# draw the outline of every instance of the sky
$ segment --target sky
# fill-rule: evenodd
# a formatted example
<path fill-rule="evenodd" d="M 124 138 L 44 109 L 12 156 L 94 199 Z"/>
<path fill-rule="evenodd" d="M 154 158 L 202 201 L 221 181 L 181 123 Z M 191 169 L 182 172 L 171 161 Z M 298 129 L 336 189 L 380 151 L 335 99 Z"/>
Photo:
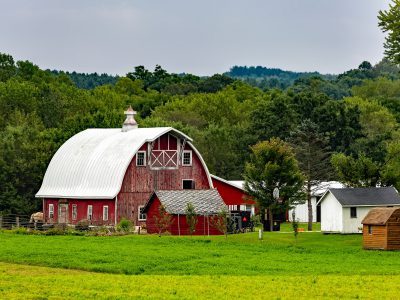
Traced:
<path fill-rule="evenodd" d="M 0 52 L 11 54 L 15 60 L 28 60 L 43 68 L 90 73 L 94 72 L 123 75 L 134 70 L 135 65 L 143 65 L 152 71 L 157 63 L 171 73 L 190 73 L 198 75 L 210 75 L 227 71 L 234 65 L 260 66 L 296 71 L 317 71 L 323 73 L 338 74 L 357 67 L 364 59 L 374 64 L 382 59 L 384 35 L 378 27 L 378 11 L 389 7 L 390 0 L 203 0 L 199 1 L 179 0 L 85 0 L 34 0 L 0 0 Z"/>

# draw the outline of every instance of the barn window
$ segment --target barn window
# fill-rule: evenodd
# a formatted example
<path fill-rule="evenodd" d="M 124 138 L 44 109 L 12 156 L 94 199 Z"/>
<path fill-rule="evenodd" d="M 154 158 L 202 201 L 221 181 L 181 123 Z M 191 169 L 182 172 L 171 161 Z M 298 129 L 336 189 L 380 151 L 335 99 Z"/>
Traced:
<path fill-rule="evenodd" d="M 91 221 L 93 217 L 93 209 L 92 205 L 88 205 L 87 210 L 87 219 Z"/>
<path fill-rule="evenodd" d="M 368 225 L 368 234 L 370 234 L 371 236 L 372 232 L 372 225 Z"/>
<path fill-rule="evenodd" d="M 192 180 L 184 180 L 183 179 L 182 184 L 183 189 L 195 189 L 195 182 Z"/>
<path fill-rule="evenodd" d="M 350 210 L 350 217 L 353 218 L 357 218 L 357 208 L 355 207 L 351 207 Z"/>
<path fill-rule="evenodd" d="M 136 157 L 136 166 L 146 166 L 146 152 L 144 151 L 138 151 Z"/>
<path fill-rule="evenodd" d="M 72 206 L 72 220 L 76 220 L 77 218 L 77 206 L 78 205 L 74 204 Z"/>
<path fill-rule="evenodd" d="M 52 219 L 54 218 L 54 204 L 49 204 L 49 218 Z"/>
<path fill-rule="evenodd" d="M 191 166 L 192 164 L 192 151 L 190 150 L 185 150 L 184 152 L 183 150 L 182 161 L 182 165 L 185 166 Z"/>
<path fill-rule="evenodd" d="M 109 208 L 106 204 L 106 206 L 103 206 L 103 221 L 108 221 L 109 213 Z"/>
<path fill-rule="evenodd" d="M 146 213 L 142 212 L 144 211 L 144 206 L 139 206 L 138 210 L 138 214 L 139 218 L 138 216 L 139 221 L 146 221 L 147 217 Z"/>

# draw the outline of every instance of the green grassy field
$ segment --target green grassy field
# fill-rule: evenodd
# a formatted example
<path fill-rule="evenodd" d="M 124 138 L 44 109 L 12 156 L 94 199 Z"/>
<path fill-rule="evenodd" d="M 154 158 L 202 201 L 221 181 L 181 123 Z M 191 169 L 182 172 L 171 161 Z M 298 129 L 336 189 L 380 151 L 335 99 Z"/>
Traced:
<path fill-rule="evenodd" d="M 366 251 L 361 248 L 362 239 L 361 235 L 324 235 L 320 233 L 300 233 L 296 242 L 292 233 L 264 233 L 264 240 L 259 242 L 257 233 L 231 235 L 226 239 L 220 236 L 210 237 L 140 236 L 135 235 L 127 236 L 103 237 L 18 235 L 2 232 L 0 236 L 0 298 L 148 298 L 210 298 L 229 299 L 233 297 L 249 299 L 268 298 L 399 298 L 398 287 L 400 283 L 400 252 Z"/>

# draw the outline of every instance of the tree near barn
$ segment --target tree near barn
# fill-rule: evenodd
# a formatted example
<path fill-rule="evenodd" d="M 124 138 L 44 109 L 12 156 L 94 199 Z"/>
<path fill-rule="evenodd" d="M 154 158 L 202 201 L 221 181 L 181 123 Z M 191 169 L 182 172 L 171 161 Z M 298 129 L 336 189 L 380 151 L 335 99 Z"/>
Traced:
<path fill-rule="evenodd" d="M 227 238 L 228 228 L 228 213 L 226 207 L 222 207 L 218 213 L 210 218 L 210 224 L 212 227 L 217 229 L 217 230 L 225 235 L 225 238 Z"/>
<path fill-rule="evenodd" d="M 168 228 L 172 225 L 173 221 L 173 217 L 166 211 L 165 207 L 161 204 L 158 209 L 158 215 L 155 215 L 154 218 L 154 222 L 157 228 L 160 238 L 162 233 L 167 231 Z"/>
<path fill-rule="evenodd" d="M 329 141 L 326 136 L 320 133 L 317 125 L 309 120 L 304 120 L 291 134 L 289 141 L 293 148 L 301 170 L 305 178 L 305 188 L 308 210 L 308 230 L 312 232 L 313 217 L 313 213 L 311 200 L 312 192 L 316 189 L 320 188 L 323 181 L 328 181 L 332 176 L 333 170 L 330 163 L 331 153 L 329 147 Z"/>
<path fill-rule="evenodd" d="M 384 43 L 385 53 L 386 57 L 396 64 L 400 64 L 400 0 L 393 0 L 393 2 L 389 5 L 389 9 L 385 11 L 380 11 L 378 16 L 379 22 L 379 26 L 383 31 L 388 33 Z"/>
<path fill-rule="evenodd" d="M 268 208 L 268 217 L 270 224 L 270 229 L 273 229 L 273 211 L 290 207 L 295 204 L 304 202 L 302 191 L 304 182 L 304 178 L 300 170 L 296 159 L 292 149 L 289 144 L 278 138 L 272 138 L 268 141 L 260 142 L 251 147 L 251 152 L 250 161 L 246 163 L 244 175 L 246 192 L 257 201 L 262 213 Z M 273 193 L 275 188 L 279 189 L 280 195 L 279 202 L 274 198 Z"/>
<path fill-rule="evenodd" d="M 186 212 L 186 221 L 188 225 L 189 230 L 189 234 L 192 236 L 195 231 L 196 226 L 198 221 L 196 211 L 195 213 L 195 209 L 192 203 L 187 203 Z"/>

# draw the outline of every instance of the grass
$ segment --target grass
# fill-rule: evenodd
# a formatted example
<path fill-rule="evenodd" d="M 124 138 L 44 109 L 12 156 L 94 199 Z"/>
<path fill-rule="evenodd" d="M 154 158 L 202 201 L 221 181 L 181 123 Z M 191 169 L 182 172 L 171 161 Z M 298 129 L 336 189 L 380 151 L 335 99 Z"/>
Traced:
<path fill-rule="evenodd" d="M 371 275 L 363 276 L 355 275 L 351 276 L 329 275 L 316 276 L 307 274 L 299 276 L 279 275 L 236 276 L 228 275 L 217 276 L 213 275 L 188 275 L 146 275 L 136 276 L 93 273 L 81 271 L 19 265 L 0 263 L 0 298 L 5 299 L 131 299 L 257 299 L 285 299 L 336 298 L 355 299 L 359 298 L 368 299 L 398 299 L 398 288 L 400 281 L 400 275 Z"/>
<path fill-rule="evenodd" d="M 264 233 L 264 241 L 259 241 L 257 232 L 230 236 L 226 239 L 221 236 L 208 237 L 144 236 L 88 237 L 76 236 L 42 236 L 13 234 L 0 232 L 0 298 L 97 298 L 199 298 L 263 298 L 359 298 L 397 298 L 397 288 L 400 283 L 400 252 L 366 251 L 362 249 L 362 237 L 358 235 L 324 235 L 320 233 L 300 233 L 296 242 L 292 233 Z"/>

